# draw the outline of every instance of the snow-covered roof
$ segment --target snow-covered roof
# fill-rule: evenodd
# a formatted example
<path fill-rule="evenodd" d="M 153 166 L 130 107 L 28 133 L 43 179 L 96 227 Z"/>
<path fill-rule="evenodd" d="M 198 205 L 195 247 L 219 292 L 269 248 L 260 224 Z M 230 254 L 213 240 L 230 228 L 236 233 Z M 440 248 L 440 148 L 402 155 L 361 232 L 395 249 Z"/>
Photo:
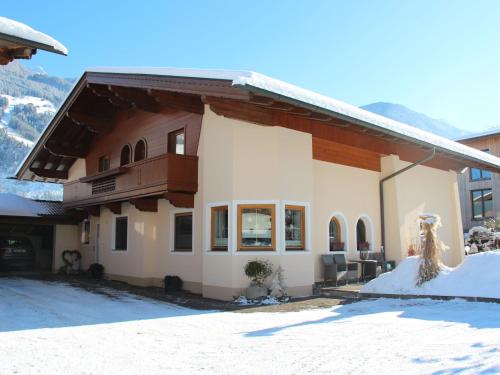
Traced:
<path fill-rule="evenodd" d="M 167 76 L 206 79 L 227 80 L 232 81 L 233 86 L 245 88 L 251 91 L 258 91 L 276 96 L 284 100 L 293 101 L 307 105 L 321 111 L 331 112 L 352 121 L 353 120 L 363 126 L 415 142 L 450 152 L 466 159 L 474 159 L 480 162 L 488 164 L 496 168 L 500 168 L 500 159 L 494 156 L 451 140 L 394 120 L 373 113 L 360 108 L 312 91 L 251 71 L 242 71 L 207 69 L 189 69 L 154 67 L 100 67 L 88 69 L 89 72 L 102 73 Z"/>
<path fill-rule="evenodd" d="M 496 128 L 485 131 L 472 134 L 455 139 L 455 141 L 459 142 L 462 141 L 470 140 L 487 137 L 491 136 L 500 135 L 500 127 L 496 127 Z"/>
<path fill-rule="evenodd" d="M 37 44 L 36 48 L 42 49 L 55 52 L 62 54 L 67 55 L 68 51 L 64 45 L 48 35 L 38 31 L 25 24 L 4 17 L 0 17 L 0 39 L 4 39 L 12 41 L 11 37 L 20 39 L 29 45 L 33 42 Z"/>
<path fill-rule="evenodd" d="M 0 193 L 0 216 L 21 217 L 37 217 L 64 216 L 64 209 L 61 202 L 55 201 L 42 201 L 34 200 L 9 193 Z"/>

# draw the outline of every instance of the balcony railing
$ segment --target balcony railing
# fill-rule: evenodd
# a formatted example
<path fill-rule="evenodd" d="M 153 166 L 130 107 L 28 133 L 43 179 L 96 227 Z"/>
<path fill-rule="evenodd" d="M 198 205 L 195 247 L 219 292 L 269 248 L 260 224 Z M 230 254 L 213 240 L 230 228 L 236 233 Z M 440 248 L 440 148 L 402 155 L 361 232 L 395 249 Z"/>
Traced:
<path fill-rule="evenodd" d="M 198 156 L 164 154 L 159 156 L 110 170 L 69 182 L 64 185 L 64 206 L 73 207 L 93 205 L 114 201 L 124 200 L 144 196 L 158 195 L 165 192 L 197 193 L 198 180 Z"/>

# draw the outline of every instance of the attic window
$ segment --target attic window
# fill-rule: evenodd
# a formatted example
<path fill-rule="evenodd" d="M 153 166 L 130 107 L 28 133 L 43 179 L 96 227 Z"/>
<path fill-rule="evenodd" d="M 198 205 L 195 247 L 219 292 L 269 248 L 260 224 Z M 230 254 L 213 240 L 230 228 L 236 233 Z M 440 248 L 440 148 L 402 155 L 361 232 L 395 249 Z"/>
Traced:
<path fill-rule="evenodd" d="M 175 131 L 168 134 L 168 152 L 180 155 L 184 155 L 185 153 L 185 134 L 184 129 L 180 129 L 180 130 Z"/>
<path fill-rule="evenodd" d="M 136 144 L 134 150 L 134 162 L 140 161 L 146 159 L 147 153 L 146 148 L 146 144 L 145 140 L 141 139 Z"/>
<path fill-rule="evenodd" d="M 108 156 L 101 156 L 98 160 L 98 172 L 102 172 L 108 170 L 110 166 L 110 161 Z"/>

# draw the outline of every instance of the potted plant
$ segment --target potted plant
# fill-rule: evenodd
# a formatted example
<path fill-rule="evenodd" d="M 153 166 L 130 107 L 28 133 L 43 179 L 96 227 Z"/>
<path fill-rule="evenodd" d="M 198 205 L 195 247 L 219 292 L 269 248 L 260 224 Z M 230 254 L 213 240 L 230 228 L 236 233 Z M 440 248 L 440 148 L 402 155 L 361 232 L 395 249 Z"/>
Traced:
<path fill-rule="evenodd" d="M 267 287 L 264 286 L 264 282 L 272 273 L 272 266 L 269 261 L 259 260 L 255 260 L 253 261 L 249 261 L 245 266 L 244 271 L 246 276 L 251 279 L 250 285 L 247 289 L 247 298 L 252 299 L 263 297 L 267 296 L 268 292 Z"/>

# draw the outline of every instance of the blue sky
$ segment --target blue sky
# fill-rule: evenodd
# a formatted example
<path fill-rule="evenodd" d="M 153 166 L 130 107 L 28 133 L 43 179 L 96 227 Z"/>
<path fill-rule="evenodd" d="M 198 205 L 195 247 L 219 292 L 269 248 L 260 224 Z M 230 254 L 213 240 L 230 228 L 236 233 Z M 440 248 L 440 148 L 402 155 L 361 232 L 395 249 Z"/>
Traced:
<path fill-rule="evenodd" d="M 15 0 L 2 5 L 2 15 L 25 23 L 58 39 L 70 50 L 68 58 L 41 52 L 28 65 L 34 67 L 40 65 L 51 74 L 76 78 L 88 66 L 166 66 L 200 68 L 246 69 L 260 72 L 319 92 L 356 105 L 362 105 L 378 101 L 399 103 L 437 118 L 443 118 L 457 126 L 474 131 L 500 124 L 499 90 L 500 86 L 500 1 L 335 1 L 269 1 L 229 1 L 170 1 L 166 0 L 118 1 L 37 1 Z"/>

